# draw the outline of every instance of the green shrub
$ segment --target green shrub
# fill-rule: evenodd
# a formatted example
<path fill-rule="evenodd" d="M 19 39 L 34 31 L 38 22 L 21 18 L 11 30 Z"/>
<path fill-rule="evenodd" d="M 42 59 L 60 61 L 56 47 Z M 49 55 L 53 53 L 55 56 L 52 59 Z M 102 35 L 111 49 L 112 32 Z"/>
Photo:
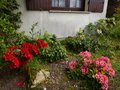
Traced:
<path fill-rule="evenodd" d="M 111 32 L 110 33 L 110 37 L 114 39 L 118 39 L 119 41 L 120 33 L 120 21 L 117 21 L 115 26 L 113 27 Z"/>
<path fill-rule="evenodd" d="M 114 15 L 113 15 L 118 22 L 120 19 L 120 8 L 116 8 L 115 11 Z"/>
<path fill-rule="evenodd" d="M 42 36 L 40 38 L 48 43 L 49 46 L 45 48 L 40 51 L 40 56 L 45 60 L 49 62 L 54 62 L 58 60 L 65 59 L 67 56 L 67 52 L 65 48 L 60 42 L 59 39 L 58 41 L 55 35 L 51 35 L 46 32 L 44 32 L 46 33 Z"/>
<path fill-rule="evenodd" d="M 6 44 L 6 46 L 10 44 L 13 44 L 14 39 L 18 36 L 17 35 L 16 31 L 19 27 L 19 23 L 21 22 L 20 17 L 21 13 L 19 12 L 15 12 L 15 10 L 17 10 L 19 6 L 17 2 L 15 1 L 17 0 L 0 0 L 0 42 L 2 42 L 2 45 L 0 45 L 0 48 L 3 48 L 3 45 Z"/>
<path fill-rule="evenodd" d="M 88 24 L 85 28 L 86 34 L 92 37 L 94 36 L 107 35 L 105 36 L 109 35 L 110 31 L 111 33 L 111 28 L 116 24 L 115 21 L 115 19 L 113 18 L 107 18 L 105 19 L 101 19 L 93 24 L 93 23 Z"/>
<path fill-rule="evenodd" d="M 0 52 L 3 52 L 5 50 L 6 46 L 4 39 L 1 35 L 0 38 Z"/>
<path fill-rule="evenodd" d="M 85 49 L 84 48 L 84 47 L 82 43 L 82 40 L 78 39 L 80 38 L 74 37 L 69 37 L 67 38 L 66 38 L 64 42 L 66 43 L 64 43 L 66 47 L 66 48 L 72 51 L 77 53 Z"/>
<path fill-rule="evenodd" d="M 67 49 L 76 53 L 80 53 L 78 52 L 87 50 L 93 52 L 94 52 L 98 49 L 99 45 L 97 41 L 92 39 L 93 38 L 90 38 L 86 36 L 85 37 L 81 39 L 81 37 L 77 37 L 79 36 L 75 37 L 69 37 L 62 41 L 64 45 L 65 45 Z"/>
<path fill-rule="evenodd" d="M 106 49 L 110 47 L 111 42 L 109 41 L 110 39 L 110 35 L 111 37 L 110 33 L 114 30 L 111 29 L 116 25 L 115 20 L 114 18 L 105 18 L 107 19 L 102 19 L 97 22 L 93 24 L 94 23 L 91 23 L 84 28 L 84 29 L 79 31 L 75 37 L 69 37 L 62 41 L 63 43 L 66 47 L 66 48 L 70 50 L 78 53 L 78 52 L 87 50 L 93 52 L 94 52 L 100 49 Z"/>

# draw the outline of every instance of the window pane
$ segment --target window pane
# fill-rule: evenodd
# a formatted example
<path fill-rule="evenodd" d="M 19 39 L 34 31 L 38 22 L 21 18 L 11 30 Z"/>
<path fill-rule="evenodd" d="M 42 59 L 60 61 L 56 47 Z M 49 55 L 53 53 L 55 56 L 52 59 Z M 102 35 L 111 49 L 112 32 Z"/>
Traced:
<path fill-rule="evenodd" d="M 52 7 L 65 7 L 65 0 L 52 0 Z"/>
<path fill-rule="evenodd" d="M 70 8 L 78 8 L 82 6 L 80 6 L 81 4 L 81 0 L 70 0 Z"/>
<path fill-rule="evenodd" d="M 65 7 L 65 0 L 59 0 L 59 7 Z"/>
<path fill-rule="evenodd" d="M 52 0 L 52 7 L 53 7 L 55 3 L 54 4 L 54 0 Z"/>
<path fill-rule="evenodd" d="M 70 0 L 70 7 L 73 8 L 75 7 L 75 1 L 77 0 Z"/>
<path fill-rule="evenodd" d="M 77 8 L 81 7 L 81 0 L 77 0 L 76 2 L 76 6 Z"/>
<path fill-rule="evenodd" d="M 52 7 L 58 7 L 59 3 L 59 0 L 52 0 Z"/>

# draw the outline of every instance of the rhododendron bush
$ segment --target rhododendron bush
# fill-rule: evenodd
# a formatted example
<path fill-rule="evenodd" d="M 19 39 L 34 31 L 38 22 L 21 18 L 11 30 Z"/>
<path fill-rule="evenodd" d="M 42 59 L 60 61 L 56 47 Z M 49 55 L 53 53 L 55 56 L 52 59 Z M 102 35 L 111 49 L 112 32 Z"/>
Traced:
<path fill-rule="evenodd" d="M 108 80 L 109 78 L 113 78 L 115 76 L 115 72 L 113 68 L 112 67 L 111 62 L 110 64 L 110 59 L 107 57 L 102 56 L 102 57 L 94 59 L 91 59 L 91 53 L 87 51 L 82 51 L 84 52 L 80 52 L 79 56 L 81 57 L 81 60 L 72 61 L 68 62 L 68 67 L 69 71 L 68 72 L 70 73 L 67 73 L 71 75 L 68 75 L 73 77 L 71 78 L 75 78 L 79 79 L 80 77 L 89 79 L 89 81 L 90 79 L 92 84 L 93 81 L 98 82 L 93 84 L 99 84 L 97 85 L 93 85 L 93 87 L 100 86 L 102 90 L 108 90 Z"/>
<path fill-rule="evenodd" d="M 9 47 L 3 56 L 3 59 L 7 62 L 8 62 L 10 69 L 14 69 L 19 68 L 28 64 L 30 61 L 31 60 L 36 56 L 40 55 L 39 54 L 38 50 L 40 49 L 44 49 L 43 48 L 48 46 L 49 45 L 45 42 L 39 39 L 38 38 L 37 43 L 35 42 L 36 43 L 31 43 L 23 42 L 20 48 L 17 47 L 19 46 L 13 46 Z"/>

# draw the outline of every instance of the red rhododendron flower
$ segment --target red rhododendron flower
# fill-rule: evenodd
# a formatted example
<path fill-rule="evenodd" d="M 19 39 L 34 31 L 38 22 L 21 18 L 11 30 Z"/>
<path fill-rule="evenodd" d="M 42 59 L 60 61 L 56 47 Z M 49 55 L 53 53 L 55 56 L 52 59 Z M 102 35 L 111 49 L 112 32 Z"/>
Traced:
<path fill-rule="evenodd" d="M 23 54 L 23 56 L 27 59 L 32 59 L 33 55 L 32 57 L 32 54 L 29 52 L 32 51 L 31 44 L 24 42 L 22 45 L 21 50 L 21 54 Z"/>
<path fill-rule="evenodd" d="M 16 67 L 16 68 L 20 66 L 20 64 L 19 59 L 15 57 L 12 62 L 13 62 Z"/>
<path fill-rule="evenodd" d="M 3 54 L 3 59 L 4 57 L 5 61 L 11 61 L 10 64 L 10 68 L 13 69 L 18 68 L 20 65 L 19 60 L 14 54 L 14 50 L 18 48 L 18 46 L 12 46 L 10 47 L 9 47 L 5 54 L 4 56 Z"/>
<path fill-rule="evenodd" d="M 23 77 L 20 81 L 16 82 L 16 86 L 23 87 L 25 86 L 25 82 Z"/>
<path fill-rule="evenodd" d="M 26 42 L 23 42 L 21 47 L 24 48 L 31 49 L 31 44 Z"/>
<path fill-rule="evenodd" d="M 21 58 L 20 63 L 22 65 L 27 65 L 29 63 L 29 59 L 24 59 L 26 58 L 22 59 Z"/>
<path fill-rule="evenodd" d="M 14 59 L 14 53 L 11 51 L 6 51 L 5 55 L 3 55 L 3 57 L 6 61 L 10 61 Z"/>
<path fill-rule="evenodd" d="M 32 53 L 32 50 L 37 56 L 38 54 L 38 46 L 36 44 L 32 44 L 24 42 L 22 45 L 21 50 L 21 54 L 23 54 L 25 58 L 29 59 L 33 59 L 31 58 L 33 57 L 31 53 Z"/>
<path fill-rule="evenodd" d="M 5 56 L 4 54 L 2 58 L 6 60 L 4 61 L 9 61 L 10 67 L 11 69 L 15 69 L 21 67 L 19 66 L 25 65 L 29 63 L 29 59 L 30 61 L 33 57 L 32 53 L 33 54 L 38 55 L 38 48 L 37 44 L 24 42 L 23 44 L 22 42 L 21 49 L 17 50 L 15 49 L 18 49 L 18 46 L 14 45 L 16 46 L 13 46 L 9 47 L 7 51 L 5 52 Z M 45 42 L 41 40 L 38 40 L 38 44 L 40 48 L 43 48 L 48 46 L 49 45 Z"/>
<path fill-rule="evenodd" d="M 21 54 L 26 54 L 24 53 L 32 51 L 31 48 L 31 44 L 24 42 L 21 47 Z"/>
<path fill-rule="evenodd" d="M 24 55 L 25 58 L 31 60 L 33 58 L 32 54 L 31 54 L 28 52 L 27 51 Z"/>
<path fill-rule="evenodd" d="M 13 63 L 12 63 L 9 65 L 10 69 L 16 69 L 18 67 Z"/>
<path fill-rule="evenodd" d="M 31 46 L 33 51 L 37 56 L 38 54 L 38 46 L 36 44 L 32 44 L 32 46 Z"/>
<path fill-rule="evenodd" d="M 49 45 L 45 42 L 39 39 L 38 40 L 38 44 L 40 48 L 43 48 L 48 46 Z"/>
<path fill-rule="evenodd" d="M 16 45 L 14 46 L 12 46 L 7 49 L 11 51 L 12 51 L 18 48 L 18 46 Z"/>

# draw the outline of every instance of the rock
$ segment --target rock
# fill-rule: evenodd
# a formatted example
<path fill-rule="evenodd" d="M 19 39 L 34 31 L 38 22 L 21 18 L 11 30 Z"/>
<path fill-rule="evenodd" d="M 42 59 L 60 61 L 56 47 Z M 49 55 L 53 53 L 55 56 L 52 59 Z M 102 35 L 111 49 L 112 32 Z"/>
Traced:
<path fill-rule="evenodd" d="M 32 88 L 36 87 L 36 86 L 44 81 L 48 78 L 50 77 L 50 72 L 45 70 L 41 70 L 36 74 L 36 78 L 33 80 L 32 84 L 34 84 L 30 87 Z"/>

